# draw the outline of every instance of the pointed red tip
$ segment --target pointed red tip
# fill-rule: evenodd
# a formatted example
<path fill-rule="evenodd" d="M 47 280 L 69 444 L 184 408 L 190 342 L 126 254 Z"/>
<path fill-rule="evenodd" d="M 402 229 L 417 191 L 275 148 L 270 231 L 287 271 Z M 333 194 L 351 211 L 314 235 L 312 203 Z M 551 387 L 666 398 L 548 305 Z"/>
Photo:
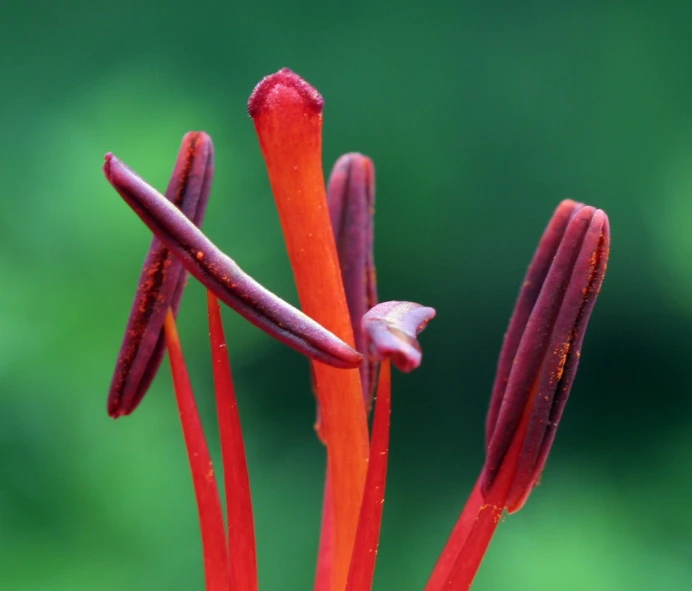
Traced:
<path fill-rule="evenodd" d="M 303 103 L 306 108 L 318 114 L 323 111 L 324 100 L 318 91 L 298 75 L 286 67 L 277 72 L 263 78 L 254 89 L 248 101 L 248 112 L 251 118 L 254 118 L 267 108 L 271 108 L 277 106 L 285 101 L 298 101 Z"/>
<path fill-rule="evenodd" d="M 103 168 L 104 173 L 109 182 L 111 178 L 111 162 L 114 156 L 112 152 L 105 153 Z"/>

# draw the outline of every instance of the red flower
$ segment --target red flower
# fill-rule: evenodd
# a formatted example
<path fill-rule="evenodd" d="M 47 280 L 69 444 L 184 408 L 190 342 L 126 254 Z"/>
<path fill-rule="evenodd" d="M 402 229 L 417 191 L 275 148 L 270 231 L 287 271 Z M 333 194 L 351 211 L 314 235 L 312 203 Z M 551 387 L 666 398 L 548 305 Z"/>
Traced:
<path fill-rule="evenodd" d="M 254 121 L 278 209 L 303 311 L 298 311 L 249 277 L 199 230 L 213 172 L 213 151 L 210 138 L 201 132 L 187 134 L 165 198 L 112 155 L 107 155 L 104 170 L 109 181 L 156 236 L 144 269 L 109 396 L 109 413 L 115 417 L 131 412 L 142 399 L 160 363 L 164 345 L 168 348 L 177 400 L 196 493 L 202 533 L 207 590 L 256 591 L 257 574 L 250 488 L 240 423 L 217 298 L 273 336 L 311 358 L 314 387 L 319 409 L 317 430 L 328 451 L 324 505 L 315 591 L 370 591 L 382 518 L 388 454 L 391 399 L 390 362 L 407 372 L 422 362 L 417 335 L 435 315 L 434 309 L 407 302 L 377 303 L 373 254 L 374 166 L 367 156 L 348 154 L 337 161 L 326 190 L 322 171 L 321 138 L 323 99 L 316 90 L 287 68 L 262 79 L 250 97 L 248 109 Z M 503 510 L 514 512 L 523 505 L 545 464 L 576 370 L 585 328 L 604 276 L 609 250 L 609 224 L 604 212 L 569 201 L 561 204 L 541 241 L 525 281 L 502 350 L 488 417 L 486 464 L 425 590 L 469 589 Z M 184 268 L 207 287 L 215 389 L 224 469 L 228 528 L 226 533 L 216 479 L 175 328 L 175 316 L 185 280 Z M 380 364 L 372 430 L 368 432 L 367 417 Z"/>

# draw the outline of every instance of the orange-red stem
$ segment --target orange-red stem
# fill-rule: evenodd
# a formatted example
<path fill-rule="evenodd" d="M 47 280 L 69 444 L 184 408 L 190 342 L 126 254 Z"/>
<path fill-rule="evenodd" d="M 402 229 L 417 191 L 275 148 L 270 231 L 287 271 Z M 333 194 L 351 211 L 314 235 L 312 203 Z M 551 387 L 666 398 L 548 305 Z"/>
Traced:
<path fill-rule="evenodd" d="M 315 582 L 314 591 L 329 591 L 331 588 L 334 558 L 334 499 L 330 473 L 329 460 L 327 457 L 327 462 L 325 474 L 325 483 L 323 497 L 323 504 L 321 528 Z"/>
<path fill-rule="evenodd" d="M 530 395 L 522 416 L 519 426 L 492 486 L 485 496 L 477 492 L 481 482 L 480 477 L 468 502 L 470 506 L 468 510 L 465 508 L 460 519 L 463 523 L 459 528 L 457 535 L 453 534 L 448 543 L 457 545 L 463 540 L 453 564 L 449 569 L 446 578 L 441 586 L 435 587 L 429 583 L 425 591 L 469 591 L 497 526 L 508 503 L 508 499 L 516 477 L 520 457 L 526 436 L 533 406 L 533 395 Z M 441 557 L 448 563 L 452 553 L 445 548 Z M 475 520 L 470 518 L 475 510 L 476 514 Z M 535 384 L 531 393 L 535 392 Z M 468 532 L 464 536 L 464 528 Z M 437 580 L 441 580 L 441 572 Z"/>
<path fill-rule="evenodd" d="M 228 567 L 223 515 L 217 484 L 211 459 L 182 351 L 173 313 L 169 308 L 164 323 L 164 329 L 172 373 L 176 398 L 196 496 L 201 530 L 207 591 L 228 591 Z"/>
<path fill-rule="evenodd" d="M 493 499 L 489 499 L 477 508 L 477 516 L 471 523 L 471 527 L 444 584 L 438 589 L 448 591 L 466 591 L 470 588 L 491 541 L 493 535 L 502 516 L 503 508 L 502 501 L 494 504 Z"/>
<path fill-rule="evenodd" d="M 322 100 L 317 91 L 295 74 L 286 69 L 264 79 L 255 89 L 249 103 L 249 111 L 254 121 L 280 218 L 302 308 L 304 312 L 350 345 L 354 343 L 350 318 L 346 302 L 333 232 L 326 203 L 326 193 L 321 160 Z M 339 370 L 314 361 L 313 368 L 324 438 L 327 443 L 334 510 L 334 554 L 332 591 L 344 591 L 359 517 L 368 459 L 368 431 L 359 374 L 358 370 Z"/>
<path fill-rule="evenodd" d="M 381 366 L 378 384 L 370 447 L 370 455 L 363 499 L 347 584 L 346 591 L 371 591 L 380 536 L 385 493 L 388 458 L 391 409 L 391 362 L 387 358 Z"/>
<path fill-rule="evenodd" d="M 482 506 L 485 502 L 480 490 L 480 478 L 476 483 L 466 503 L 458 520 L 426 586 L 424 591 L 438 591 L 446 581 L 465 543 Z"/>
<path fill-rule="evenodd" d="M 258 587 L 255 538 L 251 494 L 242 430 L 218 300 L 209 290 L 207 298 L 213 370 L 221 447 L 224 470 L 224 481 L 228 526 L 228 555 L 230 570 L 230 578 L 229 589 L 235 591 L 257 591 Z"/>

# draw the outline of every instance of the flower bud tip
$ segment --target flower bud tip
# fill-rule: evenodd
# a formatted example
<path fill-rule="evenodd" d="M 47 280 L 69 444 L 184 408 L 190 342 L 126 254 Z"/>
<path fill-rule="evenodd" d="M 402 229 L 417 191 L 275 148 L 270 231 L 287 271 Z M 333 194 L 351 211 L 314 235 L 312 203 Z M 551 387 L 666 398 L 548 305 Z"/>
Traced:
<path fill-rule="evenodd" d="M 302 102 L 306 108 L 317 114 L 322 113 L 324 101 L 319 92 L 294 72 L 287 68 L 283 68 L 277 72 L 263 78 L 254 89 L 248 101 L 248 113 L 253 119 L 268 107 L 277 106 L 279 95 L 283 95 L 285 101 L 290 95 L 293 100 Z"/>

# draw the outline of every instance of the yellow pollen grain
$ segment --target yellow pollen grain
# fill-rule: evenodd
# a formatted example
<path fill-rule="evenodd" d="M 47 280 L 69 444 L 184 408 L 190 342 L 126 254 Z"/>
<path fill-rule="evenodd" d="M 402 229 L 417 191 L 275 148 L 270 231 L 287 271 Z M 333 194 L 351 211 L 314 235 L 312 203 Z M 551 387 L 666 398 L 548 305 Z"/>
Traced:
<path fill-rule="evenodd" d="M 557 370 L 556 375 L 558 381 L 560 380 L 563 374 L 564 368 L 570 348 L 571 344 L 570 342 L 566 342 L 557 353 L 561 356 L 560 357 Z"/>

